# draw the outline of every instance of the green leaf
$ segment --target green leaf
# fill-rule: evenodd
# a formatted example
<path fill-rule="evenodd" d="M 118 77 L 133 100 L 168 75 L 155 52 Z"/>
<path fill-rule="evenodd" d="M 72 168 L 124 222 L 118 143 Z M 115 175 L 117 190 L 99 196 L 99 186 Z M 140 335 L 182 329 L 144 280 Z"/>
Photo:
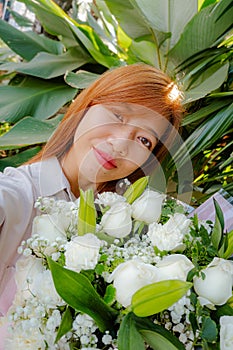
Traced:
<path fill-rule="evenodd" d="M 9 132 L 5 133 L 4 135 L 0 137 L 0 149 L 13 149 L 35 144 L 42 143 L 46 142 L 56 128 L 61 118 L 54 118 L 48 121 L 42 121 L 35 119 L 31 117 L 25 117 L 11 128 Z"/>
<path fill-rule="evenodd" d="M 93 30 L 93 29 L 87 26 L 79 28 L 80 27 L 76 25 L 72 27 L 72 28 L 74 32 L 88 51 L 93 58 L 99 63 L 108 68 L 114 67 L 115 66 L 119 66 L 123 65 L 123 62 L 113 53 L 105 46 L 101 40 Z"/>
<path fill-rule="evenodd" d="M 104 297 L 104 301 L 109 305 L 112 305 L 115 300 L 116 296 L 116 290 L 112 284 L 111 284 L 107 286 Z"/>
<path fill-rule="evenodd" d="M 169 331 L 162 326 L 156 324 L 152 321 L 146 318 L 140 318 L 134 315 L 132 316 L 134 317 L 136 324 L 137 328 L 141 334 L 142 334 L 145 341 L 155 350 L 174 350 L 176 349 L 181 350 L 185 350 L 185 348 L 183 344 Z"/>
<path fill-rule="evenodd" d="M 158 55 L 155 55 L 155 52 L 156 48 L 154 43 L 152 42 L 147 38 L 146 39 L 148 40 L 143 40 L 141 39 L 136 41 L 132 40 L 131 44 L 127 50 L 127 51 L 129 55 L 130 59 L 134 60 L 133 63 L 136 62 L 141 61 L 156 67 L 160 67 L 161 65 L 161 57 L 158 58 Z"/>
<path fill-rule="evenodd" d="M 65 80 L 67 84 L 74 88 L 83 89 L 87 87 L 95 81 L 101 75 L 82 70 L 80 70 L 75 73 L 71 72 L 68 72 L 65 76 Z"/>
<path fill-rule="evenodd" d="M 189 0 L 189 6 L 184 8 L 183 1 L 157 0 L 144 1 L 145 0 L 132 0 L 130 1 L 147 25 L 148 29 L 152 28 L 159 32 L 166 33 L 172 32 L 168 47 L 173 47 L 178 40 L 186 25 L 197 11 L 198 9 L 196 0 Z M 173 16 L 170 14 L 176 14 Z"/>
<path fill-rule="evenodd" d="M 68 306 L 62 316 L 62 319 L 59 327 L 57 333 L 56 340 L 55 338 L 55 343 L 57 343 L 61 338 L 64 335 L 72 329 L 73 320 L 72 309 Z"/>
<path fill-rule="evenodd" d="M 226 315 L 229 316 L 233 316 L 233 307 L 231 305 L 231 301 L 233 297 L 232 297 L 228 300 L 229 304 L 228 303 L 224 305 L 220 306 L 217 306 L 216 309 L 216 315 L 219 319 L 222 316 Z"/>
<path fill-rule="evenodd" d="M 218 332 L 216 324 L 211 318 L 207 316 L 203 316 L 202 319 L 201 337 L 203 339 L 207 341 L 208 342 L 212 342 L 216 341 Z"/>
<path fill-rule="evenodd" d="M 26 116 L 31 116 L 41 120 L 43 120 L 53 115 L 66 103 L 72 100 L 78 91 L 70 87 L 63 83 L 54 80 L 52 81 L 44 81 L 40 79 L 32 78 L 27 77 L 19 86 L 0 86 L 0 94 L 1 98 L 0 103 L 0 121 L 8 121 L 14 123 Z"/>
<path fill-rule="evenodd" d="M 231 103 L 232 99 L 228 99 L 227 98 L 219 100 L 210 99 L 208 105 L 197 110 L 196 112 L 188 114 L 182 121 L 182 126 L 188 125 L 192 123 L 197 122 L 207 117 L 213 113 L 215 113 L 223 108 L 227 106 Z"/>
<path fill-rule="evenodd" d="M 132 2 L 128 0 L 116 0 L 114 1 L 108 0 L 103 1 L 106 3 L 110 11 L 115 17 L 119 23 L 121 27 L 126 33 L 129 36 L 134 39 L 141 37 L 145 35 L 150 34 L 148 25 L 145 21 Z M 149 1 L 148 6 L 150 6 L 151 1 Z"/>
<path fill-rule="evenodd" d="M 143 339 L 136 327 L 135 321 L 131 313 L 129 313 L 122 319 L 118 335 L 118 349 L 121 350 L 145 350 L 145 347 Z"/>
<path fill-rule="evenodd" d="M 91 62 L 91 59 L 89 55 L 85 54 L 78 48 L 71 48 L 64 53 L 59 55 L 49 53 L 45 52 L 40 52 L 29 62 L 11 62 L 1 65 L 1 70 L 11 71 L 15 71 L 37 77 L 46 79 L 50 79 L 59 76 L 64 75 L 68 71 L 75 69 L 87 63 Z"/>
<path fill-rule="evenodd" d="M 7 21 L 0 20 L 0 38 L 16 53 L 20 56 L 28 61 L 32 59 L 35 55 L 42 51 L 47 52 L 53 54 L 61 54 L 63 50 L 63 45 L 59 42 L 48 38 L 42 35 L 39 35 L 33 32 L 29 31 L 24 32 L 17 29 L 11 25 L 6 22 Z"/>
<path fill-rule="evenodd" d="M 231 230 L 228 234 L 227 232 L 228 240 L 227 238 L 228 245 L 227 243 L 227 248 L 223 254 L 223 258 L 225 259 L 229 259 L 233 254 L 233 230 Z"/>
<path fill-rule="evenodd" d="M 156 350 L 165 350 L 163 349 L 170 350 L 174 350 L 179 349 L 174 345 L 165 337 L 155 332 L 148 330 L 143 330 L 139 333 L 141 333 L 145 340 L 150 346 L 151 347 Z"/>
<path fill-rule="evenodd" d="M 232 0 L 222 0 L 214 4 L 206 7 L 205 7 L 192 18 L 185 27 L 179 40 L 169 53 L 171 59 L 175 59 L 178 64 L 184 61 L 188 58 L 193 56 L 197 52 L 204 50 L 212 46 L 218 38 L 222 36 L 232 25 L 233 12 L 233 8 L 231 5 Z M 221 16 L 222 12 L 225 14 Z"/>
<path fill-rule="evenodd" d="M 36 1 L 26 0 L 19 0 L 26 5 L 28 9 L 35 13 L 38 19 L 41 23 L 47 32 L 55 36 L 58 36 L 64 44 L 66 48 L 74 47 L 79 44 L 75 36 L 70 27 L 69 20 L 74 22 L 55 2 L 47 0 L 40 0 Z"/>
<path fill-rule="evenodd" d="M 90 190 L 84 191 L 80 190 L 80 203 L 78 215 L 78 228 L 77 228 L 79 237 L 80 236 L 84 235 L 87 233 L 95 233 L 96 229 L 96 211 L 94 203 L 94 194 L 93 190 L 89 189 Z"/>
<path fill-rule="evenodd" d="M 228 75 L 229 66 L 229 62 L 225 62 L 224 64 L 217 63 L 211 66 L 198 74 L 198 78 L 195 82 L 195 86 L 193 88 L 192 84 L 191 87 L 186 89 L 184 92 L 184 98 L 183 103 L 189 103 L 199 99 L 205 96 L 218 88 L 223 84 L 226 79 Z"/>
<path fill-rule="evenodd" d="M 150 177 L 146 176 L 139 179 L 132 184 L 131 184 L 129 188 L 125 191 L 124 196 L 129 204 L 132 204 L 143 192 L 148 184 L 149 178 Z"/>
<path fill-rule="evenodd" d="M 13 10 L 9 8 L 10 9 L 8 9 L 12 17 L 17 24 L 21 27 L 30 27 L 31 30 L 33 27 L 33 20 L 32 22 L 29 18 L 19 14 L 18 12 L 14 11 Z"/>
<path fill-rule="evenodd" d="M 85 51 L 88 51 L 95 60 L 104 66 L 109 68 L 113 66 L 117 66 L 122 64 L 121 60 L 117 57 L 115 53 L 111 52 L 108 47 L 104 43 L 100 37 L 96 34 L 92 28 L 85 24 L 80 24 L 73 19 L 68 15 L 52 0 L 38 0 L 35 2 L 28 0 L 20 0 L 23 2 L 29 7 L 33 8 L 34 11 L 48 33 L 58 36 L 67 48 L 78 46 Z"/>
<path fill-rule="evenodd" d="M 230 105 L 220 110 L 217 114 L 212 117 L 207 119 L 191 133 L 189 137 L 185 141 L 179 149 L 173 156 L 172 161 L 176 164 L 176 168 L 183 166 L 187 160 L 187 150 L 188 148 L 191 158 L 195 157 L 198 153 L 202 152 L 223 136 L 229 129 L 233 123 L 232 114 L 233 102 Z"/>
<path fill-rule="evenodd" d="M 140 317 L 144 317 L 152 315 L 160 312 L 166 309 L 172 305 L 176 302 L 183 296 L 184 296 L 191 287 L 192 283 L 179 280 L 165 280 L 145 286 L 137 291 L 133 296 L 131 304 L 132 306 L 132 310 L 136 315 Z"/>
<path fill-rule="evenodd" d="M 172 47 L 179 38 L 185 26 L 197 11 L 197 1 L 193 0 L 189 1 L 189 6 L 184 9 L 182 1 L 172 1 L 167 0 L 163 1 L 157 0 L 150 0 L 146 1 L 140 0 L 135 0 L 127 1 L 123 0 L 109 1 L 104 1 L 115 16 L 119 22 L 122 28 L 131 38 L 135 39 L 151 33 L 151 28 L 159 32 L 165 33 L 172 32 L 172 41 L 171 43 Z M 171 16 L 171 13 L 175 13 L 177 16 Z"/>
<path fill-rule="evenodd" d="M 76 310 L 87 314 L 94 319 L 99 328 L 102 332 L 106 330 L 111 329 L 114 325 L 115 320 L 118 314 L 118 312 L 107 305 L 99 295 L 91 284 L 88 278 L 81 274 L 67 269 L 54 262 L 51 258 L 47 257 L 48 262 L 52 275 L 55 287 L 58 293 L 63 299 L 66 303 Z"/>
<path fill-rule="evenodd" d="M 117 0 L 113 1 L 104 0 L 110 10 L 117 20 L 120 26 L 129 37 L 133 39 L 132 43 L 129 47 L 129 57 L 135 58 L 140 61 L 155 65 L 159 68 L 166 70 L 168 62 L 172 66 L 172 61 L 167 62 L 167 54 L 170 49 L 178 40 L 185 26 L 197 11 L 197 1 L 193 0 L 189 1 L 189 6 L 184 8 L 182 0 L 172 1 L 166 0 L 162 1 L 158 0 Z M 176 16 L 171 16 L 174 12 Z"/>
<path fill-rule="evenodd" d="M 224 226 L 224 219 L 223 214 L 221 208 L 215 198 L 213 198 L 215 210 L 215 221 L 214 226 L 212 231 L 211 240 L 213 245 L 217 250 L 219 247 L 220 243 L 222 239 Z"/>
<path fill-rule="evenodd" d="M 195 308 L 193 312 L 192 310 L 189 314 L 189 321 L 191 325 L 192 329 L 192 330 L 194 333 L 195 335 L 196 333 L 196 332 L 199 328 L 198 326 L 196 313 L 196 309 Z M 196 295 L 195 296 L 196 298 Z"/>
<path fill-rule="evenodd" d="M 41 148 L 42 147 L 37 146 L 37 147 L 30 148 L 24 151 L 20 152 L 13 156 L 10 156 L 5 158 L 1 158 L 0 161 L 0 171 L 1 171 L 5 170 L 3 169 L 9 166 L 16 167 L 20 166 L 22 164 L 27 161 L 31 158 L 38 153 Z M 1 150 L 1 146 L 0 144 L 0 148 Z M 0 140 L 1 142 L 1 137 Z"/>
<path fill-rule="evenodd" d="M 211 4 L 216 3 L 216 0 L 198 0 L 199 10 L 200 10 L 205 7 L 210 5 Z"/>

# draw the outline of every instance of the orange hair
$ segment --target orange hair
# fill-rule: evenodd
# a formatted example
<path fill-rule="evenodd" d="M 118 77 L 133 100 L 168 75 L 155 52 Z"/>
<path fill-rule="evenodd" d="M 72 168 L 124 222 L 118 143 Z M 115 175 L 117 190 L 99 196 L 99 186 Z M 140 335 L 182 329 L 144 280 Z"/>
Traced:
<path fill-rule="evenodd" d="M 75 132 L 87 109 L 92 106 L 98 104 L 108 104 L 117 102 L 135 104 L 144 106 L 164 116 L 170 123 L 173 127 L 173 131 L 169 129 L 164 136 L 164 139 L 159 142 L 155 148 L 151 157 L 147 160 L 142 172 L 141 168 L 137 170 L 132 174 L 127 177 L 132 183 L 138 178 L 146 174 L 150 173 L 155 166 L 155 154 L 157 161 L 161 161 L 166 153 L 167 149 L 163 142 L 169 138 L 180 125 L 182 114 L 182 110 L 181 103 L 179 98 L 171 98 L 170 94 L 175 85 L 169 77 L 163 72 L 150 65 L 140 63 L 139 63 L 112 69 L 105 72 L 93 83 L 79 94 L 71 104 L 68 109 L 63 119 L 43 149 L 27 163 L 39 161 L 50 157 L 55 156 L 59 159 L 69 150 L 72 145 Z M 115 189 L 116 181 L 106 183 L 102 190 L 110 190 Z"/>

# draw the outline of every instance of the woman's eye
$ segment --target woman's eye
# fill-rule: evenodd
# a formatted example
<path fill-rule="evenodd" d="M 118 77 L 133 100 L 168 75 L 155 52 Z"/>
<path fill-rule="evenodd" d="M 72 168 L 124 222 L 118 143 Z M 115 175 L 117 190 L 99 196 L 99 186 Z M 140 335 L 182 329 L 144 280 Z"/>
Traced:
<path fill-rule="evenodd" d="M 152 142 L 145 137 L 141 137 L 140 135 L 139 139 L 142 144 L 150 150 L 152 147 Z"/>
<path fill-rule="evenodd" d="M 120 114 L 116 113 L 114 113 L 115 117 L 122 122 L 123 122 L 123 118 Z"/>

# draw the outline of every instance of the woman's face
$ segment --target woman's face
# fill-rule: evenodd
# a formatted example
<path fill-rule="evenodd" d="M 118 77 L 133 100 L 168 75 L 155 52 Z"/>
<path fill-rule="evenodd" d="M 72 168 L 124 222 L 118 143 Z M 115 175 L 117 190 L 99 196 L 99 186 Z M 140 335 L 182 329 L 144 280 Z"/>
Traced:
<path fill-rule="evenodd" d="M 110 105 L 95 105 L 88 110 L 81 121 L 76 130 L 73 146 L 63 160 L 62 165 L 64 171 L 74 190 L 75 184 L 85 190 L 90 187 L 95 188 L 102 183 L 126 177 L 144 164 L 166 129 L 169 122 L 164 117 L 144 107 L 131 104 L 118 104 Z"/>

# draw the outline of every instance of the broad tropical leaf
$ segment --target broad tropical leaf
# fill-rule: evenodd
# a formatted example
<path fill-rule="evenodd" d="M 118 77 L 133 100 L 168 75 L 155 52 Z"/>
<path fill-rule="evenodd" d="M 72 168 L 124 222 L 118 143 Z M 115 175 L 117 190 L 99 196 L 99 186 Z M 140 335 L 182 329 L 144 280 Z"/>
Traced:
<path fill-rule="evenodd" d="M 37 77 L 46 79 L 50 79 L 59 76 L 64 75 L 68 71 L 70 71 L 92 61 L 91 57 L 82 51 L 78 47 L 67 50 L 65 53 L 58 55 L 44 52 L 40 52 L 29 62 L 17 62 L 19 63 L 11 62 L 2 65 L 0 69 L 10 71 L 15 71 Z"/>
<path fill-rule="evenodd" d="M 222 65 L 218 63 L 212 66 L 207 68 L 204 72 L 200 73 L 198 79 L 195 83 L 195 87 L 191 86 L 190 88 L 185 89 L 184 94 L 185 97 L 183 103 L 189 103 L 204 97 L 205 96 L 218 88 L 223 84 L 227 77 L 228 76 L 229 62 L 226 62 L 226 63 Z"/>
<path fill-rule="evenodd" d="M 44 120 L 53 115 L 66 103 L 72 100 L 72 98 L 77 94 L 77 90 L 72 88 L 67 85 L 60 82 L 52 81 L 46 82 L 42 80 L 28 77 L 18 86 L 0 86 L 0 94 L 1 98 L 0 103 L 0 120 L 3 121 L 16 122 L 25 116 L 31 116 L 41 120 Z"/>
<path fill-rule="evenodd" d="M 148 5 L 148 1 L 142 0 L 129 0 L 134 6 L 137 12 L 141 14 L 142 17 L 147 24 L 149 28 L 155 29 L 158 33 L 171 33 L 171 38 L 170 36 L 168 47 L 172 48 L 178 40 L 185 26 L 197 11 L 197 1 L 193 0 L 189 1 L 189 6 L 184 6 L 183 0 L 166 0 L 162 1 L 158 0 L 150 0 Z"/>
<path fill-rule="evenodd" d="M 222 137 L 225 133 L 229 131 L 233 124 L 232 113 L 233 104 L 230 105 L 220 110 L 217 114 L 210 118 L 205 121 L 193 131 L 173 157 L 173 161 L 176 165 L 176 167 L 180 167 L 186 163 L 186 158 L 187 150 L 188 148 L 191 158 L 209 147 L 215 142 Z"/>
<path fill-rule="evenodd" d="M 0 139 L 0 149 L 9 149 L 18 148 L 30 145 L 42 143 L 46 142 L 53 132 L 57 126 L 60 120 L 61 116 L 58 117 L 48 121 L 43 121 L 30 117 L 26 117 L 22 119 L 11 128 L 9 132 L 5 133 Z"/>
<path fill-rule="evenodd" d="M 112 1 L 104 0 L 111 12 L 116 18 L 121 27 L 129 37 L 133 39 L 132 43 L 129 47 L 129 52 L 143 61 L 152 64 L 154 64 L 159 68 L 166 70 L 168 63 L 166 56 L 168 52 L 178 40 L 185 26 L 197 11 L 197 1 L 195 0 L 189 1 L 189 6 L 184 8 L 182 0 L 164 0 L 166 1 L 154 0 L 145 1 L 143 0 L 130 0 L 124 1 L 122 0 Z M 154 59 L 152 53 L 154 53 Z"/>
<path fill-rule="evenodd" d="M 166 33 L 172 33 L 170 44 L 172 48 L 179 38 L 185 26 L 197 11 L 197 1 L 193 0 L 189 1 L 189 6 L 185 7 L 182 0 L 167 0 L 163 1 L 157 0 L 151 0 L 147 1 L 143 0 L 128 0 L 126 1 L 122 0 L 112 1 L 104 0 L 111 12 L 117 19 L 124 31 L 133 39 L 137 39 L 146 35 L 151 35 L 151 28 L 157 32 Z"/>
<path fill-rule="evenodd" d="M 9 8 L 8 11 L 9 9 L 10 14 L 19 27 L 27 27 L 27 29 L 32 29 L 34 25 L 33 20 L 31 20 L 27 17 L 19 14 L 18 12 L 14 11 L 13 10 Z"/>
<path fill-rule="evenodd" d="M 53 54 L 61 54 L 63 51 L 63 45 L 59 42 L 48 38 L 42 35 L 39 35 L 35 33 L 30 31 L 26 32 L 22 32 L 6 22 L 7 21 L 0 20 L 0 38 L 16 53 L 20 56 L 28 61 L 32 59 L 34 56 L 40 52 L 45 52 Z"/>
<path fill-rule="evenodd" d="M 65 75 L 65 79 L 66 83 L 72 87 L 80 89 L 83 89 L 87 87 L 96 80 L 99 76 L 99 74 L 92 73 L 87 71 L 80 70 L 75 73 L 71 72 L 69 72 Z"/>
<path fill-rule="evenodd" d="M 20 0 L 20 2 L 23 2 L 32 12 L 36 14 L 37 18 L 39 19 L 41 23 L 48 33 L 53 34 L 51 35 L 59 36 L 60 40 L 64 45 L 67 49 L 71 47 L 79 46 L 77 39 L 71 29 L 69 21 L 75 22 L 54 2 L 49 0 L 48 1 L 44 0 L 35 1 L 27 0 Z"/>
<path fill-rule="evenodd" d="M 212 46 L 223 34 L 229 30 L 232 25 L 233 11 L 232 0 L 222 0 L 204 8 L 194 16 L 186 26 L 179 40 L 169 53 L 170 59 L 175 59 L 177 64 L 184 62 L 187 58 L 191 57 L 195 54 Z"/>
<path fill-rule="evenodd" d="M 182 122 L 182 126 L 185 126 L 202 120 L 207 117 L 209 117 L 212 113 L 216 113 L 224 107 L 228 106 L 232 101 L 232 99 L 230 98 L 224 97 L 226 98 L 218 99 L 210 98 L 206 101 L 207 105 L 197 110 L 196 112 L 188 114 L 183 118 Z"/>
<path fill-rule="evenodd" d="M 21 165 L 23 163 L 27 161 L 35 155 L 40 151 L 41 147 L 37 146 L 38 147 L 29 148 L 22 152 L 20 152 L 13 156 L 0 159 L 0 171 L 3 171 L 6 167 L 10 166 L 17 167 Z M 1 150 L 1 145 L 0 148 Z"/>
<path fill-rule="evenodd" d="M 39 0 L 35 2 L 27 0 L 20 0 L 35 11 L 38 18 L 49 33 L 58 36 L 67 48 L 78 46 L 84 50 L 87 50 L 96 61 L 107 67 L 116 66 L 121 64 L 121 62 L 108 48 L 103 42 L 100 37 L 96 34 L 92 28 L 84 24 L 80 24 L 67 15 L 53 0 Z"/>

